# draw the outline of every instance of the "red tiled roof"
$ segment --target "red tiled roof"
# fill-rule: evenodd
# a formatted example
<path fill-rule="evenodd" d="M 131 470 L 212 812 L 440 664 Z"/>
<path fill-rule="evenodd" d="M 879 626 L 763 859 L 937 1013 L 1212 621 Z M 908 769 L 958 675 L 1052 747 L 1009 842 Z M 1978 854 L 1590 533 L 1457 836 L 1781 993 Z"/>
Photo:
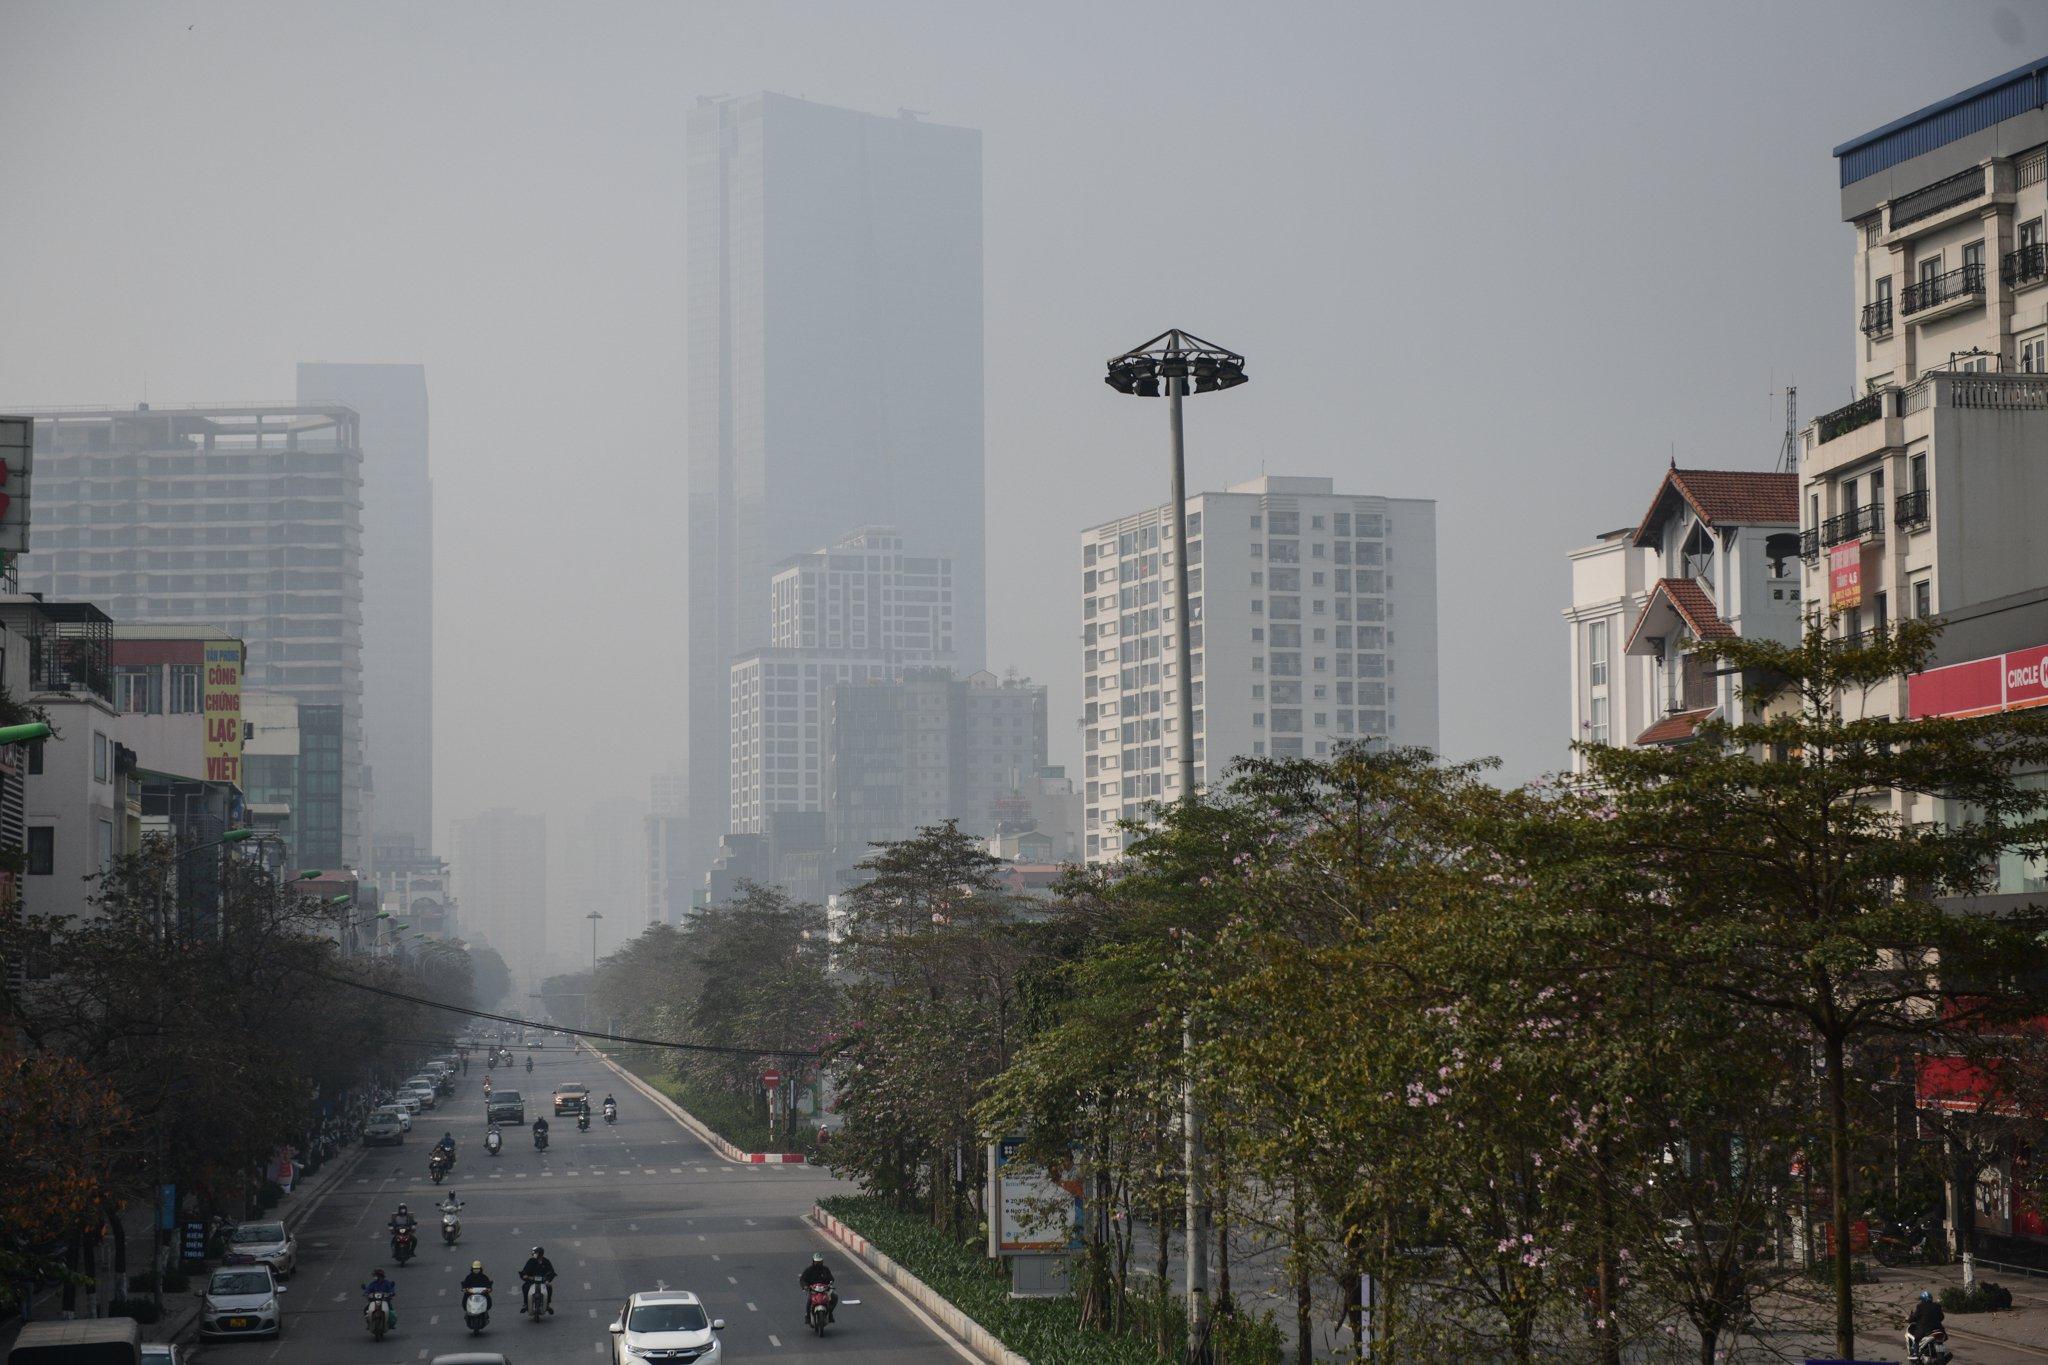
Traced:
<path fill-rule="evenodd" d="M 1797 475 L 1763 471 L 1719 471 L 1670 468 L 1633 539 L 1638 546 L 1650 544 L 1652 530 L 1664 518 L 1672 499 L 1683 499 L 1709 526 L 1782 524 L 1794 527 L 1799 521 Z"/>
<path fill-rule="evenodd" d="M 1647 596 L 1643 610 L 1631 632 L 1626 648 L 1631 649 L 1662 596 L 1699 640 L 1734 638 L 1736 633 L 1720 615 L 1711 597 L 1695 578 L 1664 578 L 1657 581 Z"/>
<path fill-rule="evenodd" d="M 1635 739 L 1638 746 L 1684 742 L 1692 739 L 1698 727 L 1712 714 L 1713 707 L 1671 714 L 1650 726 Z"/>

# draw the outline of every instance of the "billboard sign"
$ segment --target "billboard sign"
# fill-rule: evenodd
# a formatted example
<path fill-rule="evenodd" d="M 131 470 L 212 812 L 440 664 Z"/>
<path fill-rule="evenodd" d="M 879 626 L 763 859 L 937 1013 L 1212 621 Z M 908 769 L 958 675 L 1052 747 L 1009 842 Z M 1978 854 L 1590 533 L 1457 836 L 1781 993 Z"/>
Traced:
<path fill-rule="evenodd" d="M 1862 602 L 1862 546 L 1859 538 L 1833 547 L 1829 549 L 1830 610 L 1842 610 L 1860 606 Z"/>
<path fill-rule="evenodd" d="M 1024 1140 L 1008 1136 L 990 1145 L 990 1256 L 1066 1255 L 1083 1249 L 1083 1185 L 1075 1164 L 1049 1170 L 1025 1161 L 1019 1156 Z"/>
<path fill-rule="evenodd" d="M 1926 671 L 1908 676 L 1908 714 L 1911 719 L 1939 716 L 1964 717 L 2048 705 L 2048 645 L 2038 645 Z"/>
<path fill-rule="evenodd" d="M 239 640 L 206 643 L 203 664 L 203 716 L 205 731 L 203 754 L 206 780 L 240 785 L 242 778 L 240 767 L 243 739 L 241 696 L 243 648 Z"/>
<path fill-rule="evenodd" d="M 13 557 L 29 550 L 30 483 L 33 454 L 33 418 L 0 415 L 0 557 Z"/>

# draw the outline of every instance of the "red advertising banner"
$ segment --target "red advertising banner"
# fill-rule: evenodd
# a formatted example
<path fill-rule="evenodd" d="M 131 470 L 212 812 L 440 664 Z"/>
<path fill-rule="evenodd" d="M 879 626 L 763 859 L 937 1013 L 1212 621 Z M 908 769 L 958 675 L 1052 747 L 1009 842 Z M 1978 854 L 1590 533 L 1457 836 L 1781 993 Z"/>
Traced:
<path fill-rule="evenodd" d="M 1829 551 L 1830 610 L 1841 610 L 1860 606 L 1862 601 L 1861 573 L 1862 563 L 1862 548 L 1860 539 L 1833 546 Z"/>
<path fill-rule="evenodd" d="M 1966 716 L 2048 705 L 2048 644 L 1925 671 L 1908 677 L 1908 716 L 1914 719 L 1935 716 Z"/>

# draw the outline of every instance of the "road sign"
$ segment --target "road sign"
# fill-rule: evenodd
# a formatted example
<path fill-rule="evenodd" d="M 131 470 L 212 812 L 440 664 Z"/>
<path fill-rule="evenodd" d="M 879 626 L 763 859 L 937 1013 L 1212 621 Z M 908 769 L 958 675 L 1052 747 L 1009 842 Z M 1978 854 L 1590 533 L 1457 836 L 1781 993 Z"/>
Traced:
<path fill-rule="evenodd" d="M 187 1261 L 202 1262 L 206 1259 L 207 1243 L 207 1225 L 201 1221 L 187 1221 L 182 1225 L 181 1236 L 182 1258 Z"/>
<path fill-rule="evenodd" d="M 779 1071 L 771 1070 L 762 1073 L 761 1078 L 762 1083 L 766 1088 L 773 1089 L 778 1087 L 782 1078 Z"/>

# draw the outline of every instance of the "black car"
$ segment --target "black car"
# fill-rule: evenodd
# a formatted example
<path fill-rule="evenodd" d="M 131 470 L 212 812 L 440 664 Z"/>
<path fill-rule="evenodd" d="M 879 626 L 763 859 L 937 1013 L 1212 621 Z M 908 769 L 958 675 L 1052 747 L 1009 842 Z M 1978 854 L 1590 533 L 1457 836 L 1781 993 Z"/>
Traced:
<path fill-rule="evenodd" d="M 522 1095 L 517 1090 L 501 1089 L 493 1092 L 487 1110 L 487 1121 L 491 1123 L 525 1123 Z"/>

